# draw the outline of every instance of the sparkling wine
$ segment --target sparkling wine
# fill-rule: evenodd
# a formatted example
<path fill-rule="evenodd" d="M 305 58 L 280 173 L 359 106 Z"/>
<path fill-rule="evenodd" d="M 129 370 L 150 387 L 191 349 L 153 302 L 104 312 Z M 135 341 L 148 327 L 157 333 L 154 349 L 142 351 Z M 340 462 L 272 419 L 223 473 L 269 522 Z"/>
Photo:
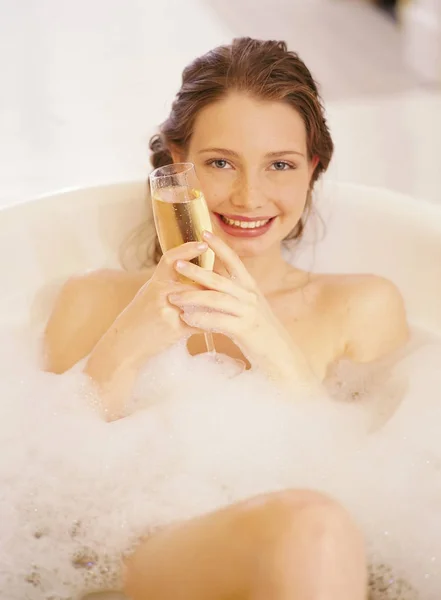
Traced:
<path fill-rule="evenodd" d="M 155 222 L 159 240 L 163 253 L 186 242 L 203 241 L 202 234 L 204 230 L 212 231 L 212 226 L 208 209 L 203 195 L 200 191 L 192 189 L 186 186 L 174 186 L 167 188 L 161 188 L 160 195 L 154 194 L 152 199 L 153 203 Z M 209 249 L 191 262 L 209 270 L 213 269 L 215 257 L 213 250 Z"/>

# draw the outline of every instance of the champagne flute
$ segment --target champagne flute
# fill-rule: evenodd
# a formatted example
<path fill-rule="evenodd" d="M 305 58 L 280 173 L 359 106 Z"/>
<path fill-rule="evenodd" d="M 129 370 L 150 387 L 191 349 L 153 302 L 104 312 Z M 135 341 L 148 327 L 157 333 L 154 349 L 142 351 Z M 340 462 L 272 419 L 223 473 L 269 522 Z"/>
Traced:
<path fill-rule="evenodd" d="M 205 230 L 212 232 L 212 226 L 209 211 L 192 163 L 176 163 L 155 169 L 150 175 L 150 183 L 153 212 L 155 224 L 162 251 L 165 252 L 184 243 L 196 241 L 203 241 L 202 235 Z M 216 352 L 212 333 L 204 333 L 207 351 L 214 360 L 224 366 L 234 375 L 238 374 L 246 368 L 243 361 L 233 359 L 223 354 L 221 355 Z M 191 261 L 204 269 L 212 270 L 214 266 L 215 254 L 210 248 L 205 252 Z"/>

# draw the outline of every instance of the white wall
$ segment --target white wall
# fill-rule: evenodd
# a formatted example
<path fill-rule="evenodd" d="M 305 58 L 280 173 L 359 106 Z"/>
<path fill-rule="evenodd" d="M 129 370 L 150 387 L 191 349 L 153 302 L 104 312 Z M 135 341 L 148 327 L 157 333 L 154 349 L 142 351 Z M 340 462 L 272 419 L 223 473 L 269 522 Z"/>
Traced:
<path fill-rule="evenodd" d="M 410 83 L 404 75 L 390 76 L 396 67 L 394 32 L 393 51 L 388 46 L 391 25 L 364 2 L 341 3 L 333 0 L 0 0 L 0 207 L 68 187 L 145 178 L 148 171 L 148 137 L 165 116 L 179 84 L 182 68 L 199 54 L 240 34 L 286 39 L 292 49 L 299 50 L 317 75 L 332 99 L 327 105 L 337 149 L 329 176 L 335 179 L 385 187 L 441 203 L 441 172 L 438 159 L 441 153 L 441 96 L 407 88 Z M 441 0 L 418 0 L 431 5 L 431 14 L 441 9 Z M 372 40 L 379 44 L 376 53 L 372 49 Z M 375 36 L 381 32 L 382 43 Z"/>
<path fill-rule="evenodd" d="M 0 0 L 0 207 L 60 188 L 145 176 L 148 169 L 148 137 L 165 116 L 175 93 L 179 87 L 182 68 L 193 58 L 216 45 L 230 40 L 231 35 L 199 0 Z"/>
<path fill-rule="evenodd" d="M 403 23 L 404 52 L 407 61 L 411 68 L 426 82 L 440 84 L 441 80 L 441 0 L 411 0 L 402 11 Z"/>

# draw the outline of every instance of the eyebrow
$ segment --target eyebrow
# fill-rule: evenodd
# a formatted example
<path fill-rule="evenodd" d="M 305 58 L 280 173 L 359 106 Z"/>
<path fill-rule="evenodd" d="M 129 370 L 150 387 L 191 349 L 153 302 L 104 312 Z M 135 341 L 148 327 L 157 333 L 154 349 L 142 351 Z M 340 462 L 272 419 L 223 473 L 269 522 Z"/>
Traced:
<path fill-rule="evenodd" d="M 199 154 L 214 152 L 238 158 L 239 154 L 235 151 L 224 148 L 211 147 L 213 148 L 207 148 L 200 151 L 199 150 Z M 289 155 L 296 155 L 304 157 L 304 154 L 298 151 L 292 150 L 283 150 L 277 151 L 270 152 L 265 155 L 267 158 L 271 158 Z"/>

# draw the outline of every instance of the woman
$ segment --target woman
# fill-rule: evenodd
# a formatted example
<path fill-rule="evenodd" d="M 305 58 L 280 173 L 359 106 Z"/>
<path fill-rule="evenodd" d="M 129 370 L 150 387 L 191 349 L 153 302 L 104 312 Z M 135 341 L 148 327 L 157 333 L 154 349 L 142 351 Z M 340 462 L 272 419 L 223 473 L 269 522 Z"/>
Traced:
<path fill-rule="evenodd" d="M 188 243 L 161 256 L 156 245 L 156 267 L 136 273 L 101 271 L 68 281 L 61 292 L 46 329 L 47 370 L 60 374 L 88 355 L 85 371 L 99 388 L 107 419 L 122 417 L 140 367 L 152 357 L 186 337 L 191 354 L 204 352 L 203 331 L 213 331 L 218 351 L 246 360 L 249 367 L 258 369 L 282 385 L 319 386 L 336 360 L 347 358 L 361 363 L 375 360 L 404 344 L 408 334 L 404 307 L 399 293 L 390 282 L 375 276 L 310 274 L 288 265 L 281 256 L 282 242 L 300 238 L 310 208 L 312 188 L 331 161 L 333 146 L 315 83 L 304 63 L 281 42 L 238 39 L 199 58 L 184 70 L 182 85 L 159 136 L 151 141 L 153 167 L 186 160 L 194 163 L 213 220 L 214 235 L 206 235 L 204 244 Z M 126 592 L 133 598 L 220 598 L 319 598 L 361 600 L 367 593 L 362 541 L 348 514 L 332 501 L 314 492 L 289 491 L 252 500 L 159 532 L 140 544 L 126 563 Z M 215 273 L 204 271 L 189 261 L 210 247 L 216 254 Z M 184 274 L 193 284 L 179 283 L 178 274 Z"/>

